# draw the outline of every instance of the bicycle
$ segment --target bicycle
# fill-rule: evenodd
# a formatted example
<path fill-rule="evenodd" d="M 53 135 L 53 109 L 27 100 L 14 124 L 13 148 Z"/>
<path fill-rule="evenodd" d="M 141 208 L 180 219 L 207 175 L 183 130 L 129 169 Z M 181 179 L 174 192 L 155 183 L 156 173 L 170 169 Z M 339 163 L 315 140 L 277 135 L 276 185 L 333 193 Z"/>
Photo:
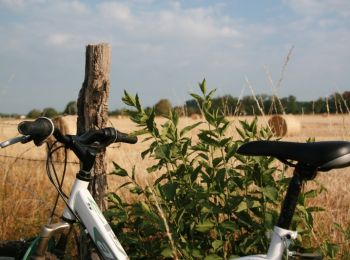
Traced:
<path fill-rule="evenodd" d="M 18 128 L 22 136 L 0 143 L 1 148 L 20 142 L 25 143 L 33 140 L 36 145 L 40 145 L 50 136 L 54 136 L 56 140 L 74 152 L 81 162 L 81 166 L 69 197 L 65 200 L 66 205 L 61 222 L 44 226 L 40 234 L 30 245 L 24 255 L 22 259 L 44 259 L 48 251 L 55 257 L 59 259 L 63 259 L 67 239 L 73 224 L 79 222 L 88 233 L 99 252 L 96 256 L 106 259 L 128 259 L 127 254 L 111 229 L 87 188 L 91 176 L 90 172 L 97 154 L 111 144 L 117 141 L 129 143 L 137 143 L 137 138 L 119 132 L 113 128 L 108 128 L 97 130 L 91 130 L 81 136 L 67 135 L 62 135 L 59 129 L 55 128 L 51 120 L 46 118 L 40 118 L 32 122 L 26 121 L 19 124 Z M 350 142 L 336 141 L 305 143 L 301 143 L 278 141 L 253 141 L 242 145 L 237 152 L 242 155 L 253 156 L 272 156 L 295 169 L 286 194 L 278 221 L 274 229 L 267 254 L 240 257 L 235 259 L 252 260 L 266 259 L 275 260 L 282 259 L 285 253 L 290 257 L 301 259 L 322 259 L 322 256 L 315 254 L 303 254 L 289 251 L 289 245 L 297 236 L 297 232 L 289 230 L 303 182 L 314 179 L 319 171 L 325 171 L 350 166 Z M 53 248 L 48 249 L 52 236 L 58 234 L 62 235 Z M 27 247 L 29 243 L 23 243 L 22 250 Z M 58 186 L 58 193 L 63 193 Z M 60 194 L 63 199 L 65 194 Z"/>
<path fill-rule="evenodd" d="M 128 259 L 127 255 L 92 196 L 88 190 L 88 186 L 91 179 L 91 173 L 97 154 L 104 150 L 109 145 L 116 142 L 121 142 L 133 144 L 137 142 L 137 136 L 130 136 L 111 127 L 95 130 L 90 130 L 80 136 L 72 135 L 63 135 L 58 128 L 56 128 L 51 120 L 45 117 L 41 117 L 33 121 L 23 121 L 18 126 L 18 131 L 22 135 L 0 143 L 0 147 L 3 148 L 18 143 L 25 143 L 33 141 L 36 146 L 43 144 L 52 135 L 57 141 L 73 151 L 80 161 L 80 169 L 77 174 L 69 196 L 64 195 L 61 186 L 54 185 L 60 196 L 64 201 L 66 205 L 60 222 L 52 224 L 45 225 L 38 236 L 31 241 L 22 241 L 14 242 L 6 247 L 0 249 L 0 255 L 13 257 L 17 259 L 63 259 L 65 255 L 65 251 L 67 244 L 67 239 L 72 230 L 74 224 L 79 223 L 90 236 L 91 240 L 98 250 L 93 256 L 94 259 L 102 258 L 107 260 L 118 259 Z M 59 236 L 58 242 L 52 246 L 54 236 Z"/>
<path fill-rule="evenodd" d="M 315 178 L 318 172 L 325 172 L 333 169 L 346 167 L 350 166 L 350 142 L 342 141 L 327 141 L 308 143 L 303 143 L 280 141 L 251 141 L 240 146 L 236 153 L 249 156 L 270 156 L 276 158 L 285 164 L 294 168 L 294 171 L 286 193 L 277 224 L 274 228 L 268 251 L 266 255 L 259 255 L 240 257 L 235 260 L 246 259 L 252 260 L 265 259 L 281 259 L 286 251 L 287 257 L 293 257 L 297 259 L 313 259 L 315 260 L 322 259 L 322 256 L 317 254 L 302 254 L 295 252 L 289 251 L 289 246 L 293 240 L 297 238 L 297 232 L 289 230 L 303 184 L 307 181 Z"/>

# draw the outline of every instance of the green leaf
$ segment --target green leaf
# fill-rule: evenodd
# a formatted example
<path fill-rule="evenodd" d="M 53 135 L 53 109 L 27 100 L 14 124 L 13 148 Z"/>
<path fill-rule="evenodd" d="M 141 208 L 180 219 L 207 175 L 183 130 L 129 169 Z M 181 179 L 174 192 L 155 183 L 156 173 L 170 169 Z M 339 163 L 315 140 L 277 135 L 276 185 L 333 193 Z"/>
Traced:
<path fill-rule="evenodd" d="M 136 181 L 135 180 L 136 170 L 135 171 L 136 167 L 135 164 L 132 168 L 132 180 Z"/>
<path fill-rule="evenodd" d="M 214 249 L 214 253 L 215 252 L 223 246 L 223 241 L 219 240 L 214 240 L 212 243 L 212 248 Z"/>
<path fill-rule="evenodd" d="M 221 161 L 222 163 L 223 159 L 222 157 L 216 157 L 218 158 L 214 158 L 213 161 L 213 167 L 217 167 L 220 163 Z"/>
<path fill-rule="evenodd" d="M 217 147 L 219 147 L 219 145 L 218 141 L 209 136 L 207 133 L 202 133 L 198 134 L 199 139 L 203 142 L 203 143 Z"/>
<path fill-rule="evenodd" d="M 117 191 L 124 187 L 128 186 L 129 185 L 133 183 L 131 182 L 126 182 L 122 184 L 115 190 Z"/>
<path fill-rule="evenodd" d="M 202 255 L 200 250 L 196 249 L 193 249 L 191 253 L 191 255 L 197 259 L 203 259 L 203 255 Z"/>
<path fill-rule="evenodd" d="M 203 101 L 202 97 L 196 94 L 192 93 L 190 94 L 197 102 L 201 103 Z"/>
<path fill-rule="evenodd" d="M 134 98 L 131 96 L 130 95 L 125 89 L 124 92 L 124 98 L 123 96 L 122 100 L 126 105 L 134 107 L 136 106 L 136 103 L 135 98 Z"/>
<path fill-rule="evenodd" d="M 235 143 L 234 145 L 230 145 L 226 148 L 224 149 L 227 149 L 225 159 L 227 161 L 234 156 L 237 150 L 237 146 Z"/>
<path fill-rule="evenodd" d="M 144 212 L 149 213 L 151 213 L 151 209 L 150 208 L 146 203 L 142 201 L 141 203 L 140 201 L 141 208 Z"/>
<path fill-rule="evenodd" d="M 219 224 L 219 227 L 223 228 L 226 232 L 226 230 L 234 232 L 238 230 L 239 229 L 236 223 L 232 221 L 227 220 Z"/>
<path fill-rule="evenodd" d="M 149 133 L 147 129 L 141 129 L 143 130 L 138 130 L 131 133 L 130 135 L 136 136 L 145 135 L 143 134 L 148 134 Z"/>
<path fill-rule="evenodd" d="M 143 193 L 143 191 L 141 187 L 137 186 L 132 186 L 134 187 L 129 188 L 129 191 L 134 194 L 138 194 L 139 195 Z"/>
<path fill-rule="evenodd" d="M 149 167 L 146 169 L 148 173 L 151 173 L 156 171 L 159 170 L 159 165 L 154 165 L 150 167 Z"/>
<path fill-rule="evenodd" d="M 168 184 L 164 184 L 161 189 L 162 189 L 163 192 L 165 196 L 168 200 L 174 200 L 176 194 L 176 190 L 178 186 L 178 184 L 176 183 L 166 183 Z"/>
<path fill-rule="evenodd" d="M 203 81 L 200 83 L 199 84 L 201 92 L 205 95 L 207 90 L 206 85 L 206 81 L 204 78 Z"/>
<path fill-rule="evenodd" d="M 325 209 L 321 207 L 314 206 L 312 207 L 308 207 L 307 210 L 309 212 L 321 212 L 325 211 Z"/>
<path fill-rule="evenodd" d="M 246 139 L 247 135 L 246 136 L 245 132 L 238 128 L 236 128 L 236 130 L 242 139 Z"/>
<path fill-rule="evenodd" d="M 171 248 L 167 247 L 168 248 L 164 248 L 161 253 L 162 256 L 168 258 L 172 258 L 173 256 L 173 250 L 172 252 Z"/>
<path fill-rule="evenodd" d="M 138 94 L 136 94 L 135 99 L 135 104 L 138 111 L 142 111 L 141 105 L 139 99 Z"/>
<path fill-rule="evenodd" d="M 269 198 L 272 201 L 276 201 L 278 197 L 278 190 L 275 188 L 271 186 L 266 186 L 268 187 L 264 187 L 263 186 L 262 191 L 265 197 Z"/>
<path fill-rule="evenodd" d="M 230 136 L 229 138 L 225 138 L 220 141 L 219 144 L 221 147 L 225 147 L 231 140 L 232 139 Z"/>
<path fill-rule="evenodd" d="M 114 168 L 113 173 L 112 171 L 111 175 L 123 176 L 122 177 L 128 176 L 128 175 L 127 171 L 117 164 L 118 163 L 113 162 Z"/>
<path fill-rule="evenodd" d="M 191 173 L 191 181 L 192 183 L 196 181 L 198 177 L 198 175 L 202 167 L 201 166 L 201 165 L 197 166 Z"/>
<path fill-rule="evenodd" d="M 203 259 L 206 260 L 222 260 L 223 258 L 215 254 L 212 254 L 207 256 Z"/>
<path fill-rule="evenodd" d="M 207 232 L 212 229 L 215 225 L 213 222 L 207 219 L 200 223 L 195 226 L 195 229 L 200 232 L 203 233 Z"/>
<path fill-rule="evenodd" d="M 222 135 L 223 135 L 231 124 L 228 120 L 227 123 L 226 121 L 222 127 L 218 129 L 221 136 Z"/>
<path fill-rule="evenodd" d="M 312 190 L 305 192 L 304 195 L 306 198 L 313 198 L 317 197 L 318 193 L 317 190 Z"/>
<path fill-rule="evenodd" d="M 214 89 L 212 90 L 208 93 L 207 98 L 209 98 L 209 100 L 216 91 L 216 89 Z"/>
<path fill-rule="evenodd" d="M 180 137 L 181 137 L 188 132 L 195 128 L 199 125 L 203 123 L 204 122 L 197 122 L 197 123 L 184 127 L 180 132 Z"/>
<path fill-rule="evenodd" d="M 121 205 L 123 204 L 121 199 L 117 194 L 113 193 L 108 193 L 107 197 L 109 201 L 117 205 Z"/>

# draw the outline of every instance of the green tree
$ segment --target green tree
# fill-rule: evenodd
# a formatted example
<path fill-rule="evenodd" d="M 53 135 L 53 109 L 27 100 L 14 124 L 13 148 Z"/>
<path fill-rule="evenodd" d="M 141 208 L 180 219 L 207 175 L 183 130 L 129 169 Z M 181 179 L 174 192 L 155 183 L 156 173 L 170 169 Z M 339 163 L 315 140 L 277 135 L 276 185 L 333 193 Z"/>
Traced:
<path fill-rule="evenodd" d="M 168 115 L 170 112 L 172 108 L 172 105 L 168 99 L 161 99 L 155 106 L 155 111 L 156 115 Z"/>
<path fill-rule="evenodd" d="M 314 111 L 313 112 L 317 114 L 322 113 L 328 112 L 327 111 L 326 107 L 326 103 L 325 99 L 321 98 L 318 99 L 314 102 L 313 107 Z"/>
<path fill-rule="evenodd" d="M 54 108 L 48 107 L 50 108 L 45 108 L 42 113 L 42 117 L 43 116 L 51 118 L 58 116 L 59 114 Z"/>
<path fill-rule="evenodd" d="M 39 117 L 43 114 L 42 113 L 41 111 L 36 109 L 32 109 L 26 116 L 27 118 L 34 119 Z"/>
<path fill-rule="evenodd" d="M 77 102 L 75 101 L 70 101 L 66 106 L 66 107 L 63 113 L 67 115 L 76 115 L 77 113 Z"/>

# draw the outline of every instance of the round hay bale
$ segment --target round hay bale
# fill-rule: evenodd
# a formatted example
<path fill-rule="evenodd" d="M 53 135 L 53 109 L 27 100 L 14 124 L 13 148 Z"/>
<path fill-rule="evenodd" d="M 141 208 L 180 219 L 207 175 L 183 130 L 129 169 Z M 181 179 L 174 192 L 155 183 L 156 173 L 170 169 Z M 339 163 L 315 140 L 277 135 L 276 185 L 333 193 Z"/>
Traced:
<path fill-rule="evenodd" d="M 273 115 L 268 121 L 268 123 L 273 133 L 277 136 L 282 137 L 288 135 L 295 135 L 300 133 L 301 129 L 301 124 L 300 122 L 295 116 L 291 115 Z"/>
<path fill-rule="evenodd" d="M 63 135 L 72 134 L 70 135 L 75 135 L 76 133 L 77 116 L 72 115 L 68 115 L 66 116 L 62 116 L 54 118 L 53 121 L 54 125 L 60 130 Z M 65 154 L 64 149 L 60 149 L 53 153 L 53 160 L 59 162 L 63 162 L 65 157 Z M 50 146 L 54 144 L 55 140 L 55 138 L 54 137 L 50 137 L 48 141 L 48 142 Z M 68 160 L 75 160 L 74 156 L 70 155 L 70 152 L 68 152 Z M 61 146 L 61 144 L 57 143 L 59 144 L 54 145 L 53 148 L 54 149 L 59 146 Z"/>

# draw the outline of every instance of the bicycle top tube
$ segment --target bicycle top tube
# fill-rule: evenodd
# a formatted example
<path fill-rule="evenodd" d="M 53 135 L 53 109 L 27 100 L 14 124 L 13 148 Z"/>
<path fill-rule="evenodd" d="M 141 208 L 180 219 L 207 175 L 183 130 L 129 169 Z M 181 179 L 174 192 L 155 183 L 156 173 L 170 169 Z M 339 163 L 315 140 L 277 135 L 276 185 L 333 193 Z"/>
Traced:
<path fill-rule="evenodd" d="M 282 161 L 292 160 L 298 162 L 298 165 L 301 166 L 314 169 L 318 171 L 328 171 L 332 169 L 350 166 L 350 142 L 342 141 L 324 141 L 308 143 L 304 143 L 280 141 L 253 141 L 242 145 L 237 151 L 239 154 L 257 156 L 271 156 L 281 160 Z"/>

